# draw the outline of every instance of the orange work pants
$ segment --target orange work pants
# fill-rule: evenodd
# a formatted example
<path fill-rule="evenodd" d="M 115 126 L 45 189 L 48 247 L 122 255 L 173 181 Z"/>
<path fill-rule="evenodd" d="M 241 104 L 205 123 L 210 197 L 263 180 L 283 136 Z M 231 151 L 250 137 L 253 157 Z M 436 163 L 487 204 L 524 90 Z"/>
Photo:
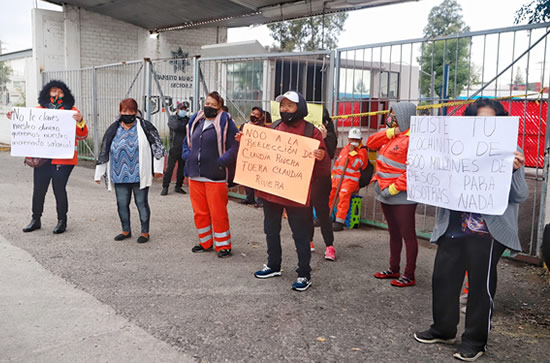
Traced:
<path fill-rule="evenodd" d="M 214 244 L 216 251 L 224 249 L 231 249 L 231 239 L 229 221 L 227 209 L 228 197 L 227 187 L 225 183 L 208 182 L 204 182 L 189 180 L 189 192 L 194 214 L 194 219 L 198 234 L 200 244 L 203 248 L 208 249 Z"/>
<path fill-rule="evenodd" d="M 349 208 L 350 202 L 353 192 L 358 191 L 359 183 L 353 180 L 344 179 L 341 186 L 338 196 L 336 217 L 335 221 L 344 224 L 346 219 Z M 340 176 L 336 176 L 336 177 L 332 179 L 332 187 L 330 196 L 329 201 L 329 205 L 333 207 L 333 203 L 338 185 L 340 180 Z"/>

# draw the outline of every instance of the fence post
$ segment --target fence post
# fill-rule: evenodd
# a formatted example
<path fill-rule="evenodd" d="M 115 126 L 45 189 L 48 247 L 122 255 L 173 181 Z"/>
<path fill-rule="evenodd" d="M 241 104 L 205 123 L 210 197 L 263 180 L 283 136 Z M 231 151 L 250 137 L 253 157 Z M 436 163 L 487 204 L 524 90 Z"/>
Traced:
<path fill-rule="evenodd" d="M 332 114 L 334 109 L 333 101 L 334 99 L 334 91 L 335 59 L 335 50 L 332 50 L 330 53 L 329 70 L 327 75 L 328 85 L 328 89 L 327 110 L 330 110 L 330 114 Z"/>
<path fill-rule="evenodd" d="M 97 76 L 96 67 L 92 67 L 92 111 L 93 133 L 93 138 L 94 156 L 95 160 L 98 160 L 99 154 L 99 124 L 97 104 Z"/>
<path fill-rule="evenodd" d="M 197 112 L 199 108 L 199 98 L 200 94 L 199 89 L 200 85 L 199 78 L 199 59 L 196 55 L 193 59 L 193 67 L 194 65 L 193 74 L 193 107 L 192 112 Z"/>
<path fill-rule="evenodd" d="M 145 119 L 149 121 L 151 121 L 151 101 L 152 79 L 152 75 L 151 62 L 149 58 L 145 58 L 144 60 L 145 64 L 144 75 L 145 73 L 145 88 L 146 98 L 145 102 L 146 106 L 146 114 Z"/>
<path fill-rule="evenodd" d="M 542 176 L 543 180 L 543 185 L 541 193 L 541 201 L 539 217 L 536 249 L 535 253 L 537 257 L 541 257 L 541 253 L 543 238 L 543 232 L 546 225 L 550 223 L 550 183 L 548 183 L 550 156 L 550 105 L 550 91 L 547 98 L 547 113 L 545 137 L 545 147 L 544 164 Z"/>

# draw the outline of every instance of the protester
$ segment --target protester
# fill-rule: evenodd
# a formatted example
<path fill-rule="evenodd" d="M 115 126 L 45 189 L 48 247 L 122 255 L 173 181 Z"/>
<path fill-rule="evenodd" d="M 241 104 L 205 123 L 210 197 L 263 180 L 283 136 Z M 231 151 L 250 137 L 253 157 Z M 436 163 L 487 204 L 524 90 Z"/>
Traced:
<path fill-rule="evenodd" d="M 138 116 L 138 104 L 134 99 L 128 98 L 120 101 L 119 110 L 120 114 L 105 132 L 95 172 L 95 180 L 99 185 L 102 175 L 110 192 L 114 183 L 119 217 L 122 225 L 122 232 L 114 237 L 114 241 L 120 241 L 131 237 L 130 212 L 129 207 L 133 193 L 141 224 L 141 233 L 137 240 L 138 243 L 144 243 L 150 240 L 150 218 L 151 214 L 148 199 L 149 188 L 152 184 L 153 175 L 160 178 L 163 170 L 165 151 L 157 130 L 151 123 Z"/>
<path fill-rule="evenodd" d="M 184 141 L 182 158 L 186 161 L 186 172 L 189 179 L 189 192 L 194 214 L 194 219 L 200 243 L 192 248 L 192 253 L 197 253 L 212 250 L 213 243 L 219 258 L 231 256 L 231 238 L 229 220 L 227 209 L 228 197 L 227 183 L 229 179 L 229 168 L 235 162 L 238 150 L 238 143 L 234 140 L 238 130 L 231 117 L 227 112 L 221 111 L 225 100 L 215 91 L 208 94 L 203 108 L 192 116 L 187 126 L 187 135 Z"/>
<path fill-rule="evenodd" d="M 258 196 L 264 199 L 264 230 L 266 234 L 268 258 L 267 263 L 263 269 L 255 272 L 254 277 L 263 279 L 281 275 L 281 246 L 280 233 L 283 210 L 286 209 L 288 220 L 292 233 L 298 256 L 297 280 L 292 284 L 292 289 L 299 291 L 307 290 L 311 285 L 311 269 L 310 265 L 311 253 L 309 245 L 311 240 L 312 220 L 312 213 L 309 204 L 309 197 L 305 205 L 300 204 L 278 196 L 259 191 Z M 304 117 L 308 114 L 306 102 L 302 95 L 294 91 L 289 91 L 275 99 L 280 105 L 281 122 L 273 122 L 272 129 L 313 138 L 320 141 L 319 149 L 313 151 L 313 155 L 316 160 L 313 175 L 326 175 L 330 169 L 330 160 L 320 131 L 311 124 L 305 121 Z"/>
<path fill-rule="evenodd" d="M 75 100 L 70 90 L 65 83 L 57 80 L 53 80 L 46 84 L 40 92 L 38 100 L 39 104 L 38 108 L 56 109 L 63 110 L 71 110 L 77 112 L 73 116 L 76 122 L 75 151 L 72 159 L 42 159 L 35 164 L 27 163 L 34 167 L 33 178 L 32 217 L 31 221 L 27 226 L 23 228 L 23 232 L 31 232 L 41 228 L 41 218 L 43 211 L 45 198 L 51 180 L 56 201 L 56 205 L 58 222 L 53 231 L 54 234 L 59 234 L 65 232 L 67 227 L 68 199 L 66 189 L 69 177 L 74 167 L 78 162 L 77 144 L 79 140 L 87 139 L 88 129 L 84 120 L 79 110 L 74 106 Z M 7 112 L 7 117 L 11 120 L 12 112 Z"/>
<path fill-rule="evenodd" d="M 372 150 L 378 150 L 375 175 L 373 180 L 376 199 L 381 202 L 382 210 L 388 225 L 390 240 L 390 254 L 389 269 L 377 273 L 373 276 L 380 279 L 394 278 L 391 284 L 397 287 L 415 286 L 415 271 L 418 248 L 415 226 L 415 217 L 416 203 L 407 200 L 407 187 L 406 164 L 410 131 L 410 118 L 416 114 L 416 107 L 413 103 L 401 102 L 390 105 L 390 114 L 387 120 L 387 128 L 369 137 L 367 141 L 367 147 Z M 406 265 L 404 274 L 400 276 L 400 262 L 403 239 L 406 247 Z"/>
<path fill-rule="evenodd" d="M 366 168 L 369 162 L 368 158 L 368 154 L 362 143 L 362 137 L 360 128 L 350 128 L 348 135 L 349 143 L 341 151 L 332 169 L 332 184 L 329 202 L 330 206 L 337 205 L 337 210 L 335 220 L 332 227 L 333 231 L 343 231 L 346 218 L 349 208 L 351 198 L 353 193 L 359 190 L 359 182 L 361 175 L 361 170 Z"/>
<path fill-rule="evenodd" d="M 519 205 L 528 198 L 528 186 L 525 179 L 524 164 L 525 159 L 522 151 L 516 151 L 513 166 L 513 170 L 507 208 L 502 215 L 489 215 L 440 209 L 431 238 L 432 242 L 438 245 L 432 277 L 432 295 L 433 323 L 428 330 L 415 333 L 414 338 L 421 343 L 441 343 L 452 344 L 456 341 L 457 325 L 459 321 L 459 297 L 466 270 L 468 274 L 469 284 L 465 322 L 465 328 L 461 341 L 454 354 L 455 358 L 465 361 L 473 361 L 480 357 L 487 349 L 488 334 L 491 327 L 490 320 L 493 312 L 497 281 L 497 262 L 506 248 L 516 251 L 522 251 L 518 235 L 518 219 Z M 487 99 L 479 99 L 466 109 L 465 116 L 506 116 L 507 112 L 499 102 Z"/>
<path fill-rule="evenodd" d="M 243 124 L 240 128 L 240 132 L 244 127 L 244 125 L 249 124 L 257 126 L 265 127 L 265 111 L 260 107 L 256 106 L 252 108 L 248 123 Z M 249 205 L 253 204 L 258 208 L 263 206 L 262 202 L 260 201 L 257 202 L 255 196 L 255 189 L 247 187 L 245 187 L 246 197 L 240 204 Z"/>
<path fill-rule="evenodd" d="M 168 126 L 170 130 L 169 139 L 169 144 L 170 146 L 166 171 L 164 175 L 163 184 L 161 195 L 167 195 L 174 168 L 177 162 L 177 176 L 175 188 L 175 193 L 187 194 L 182 188 L 184 177 L 184 167 L 185 163 L 181 156 L 182 154 L 183 141 L 186 134 L 186 127 L 189 120 L 187 113 L 188 108 L 186 103 L 178 103 L 175 115 L 170 115 L 168 122 Z"/>
<path fill-rule="evenodd" d="M 331 223 L 331 215 L 329 199 L 331 188 L 331 182 L 330 169 L 326 170 L 322 170 L 317 175 L 313 176 L 311 186 L 311 204 L 315 211 L 317 218 L 313 225 L 318 224 L 321 228 L 321 233 L 326 246 L 324 255 L 325 259 L 333 261 L 335 260 L 334 236 Z M 337 137 L 331 117 L 327 109 L 324 107 L 322 123 L 320 129 L 330 161 L 335 156 L 337 144 Z M 312 227 L 312 235 L 310 245 L 310 250 L 315 251 L 313 240 L 314 230 Z"/>

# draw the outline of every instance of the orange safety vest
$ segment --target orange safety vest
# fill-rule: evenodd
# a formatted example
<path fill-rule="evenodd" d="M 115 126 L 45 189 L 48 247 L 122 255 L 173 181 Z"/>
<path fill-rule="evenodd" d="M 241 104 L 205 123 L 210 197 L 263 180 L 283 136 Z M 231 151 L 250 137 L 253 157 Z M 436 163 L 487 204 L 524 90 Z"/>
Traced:
<path fill-rule="evenodd" d="M 361 169 L 363 169 L 367 166 L 368 160 L 368 155 L 366 149 L 360 145 L 355 151 L 350 154 L 349 149 L 349 144 L 343 148 L 335 162 L 331 173 L 333 178 L 339 178 L 343 175 L 344 181 L 349 181 L 358 183 L 361 175 Z M 346 160 L 349 160 L 347 166 L 346 165 Z"/>
<path fill-rule="evenodd" d="M 369 137 L 366 144 L 369 149 L 378 151 L 376 166 L 376 172 L 371 182 L 378 181 L 380 189 L 383 190 L 393 184 L 398 191 L 407 191 L 406 170 L 406 165 L 410 131 L 407 130 L 392 138 L 388 138 L 387 133 L 387 129 L 383 129 Z"/>

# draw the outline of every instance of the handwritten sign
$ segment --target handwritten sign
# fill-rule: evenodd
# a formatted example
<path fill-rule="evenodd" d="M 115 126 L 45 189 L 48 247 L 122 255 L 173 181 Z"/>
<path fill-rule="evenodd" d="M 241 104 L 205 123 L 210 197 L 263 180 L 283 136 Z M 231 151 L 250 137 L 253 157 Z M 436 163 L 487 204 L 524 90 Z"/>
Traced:
<path fill-rule="evenodd" d="M 319 104 L 307 103 L 308 115 L 304 119 L 319 128 L 322 124 L 323 112 L 323 106 Z M 280 103 L 275 101 L 271 101 L 270 105 L 272 120 L 275 121 L 281 118 L 280 115 Z"/>
<path fill-rule="evenodd" d="M 407 196 L 409 200 L 454 210 L 494 215 L 502 215 L 507 207 L 513 168 L 514 153 L 517 148 L 519 117 L 440 117 L 420 116 L 411 118 L 407 173 Z"/>
<path fill-rule="evenodd" d="M 72 116 L 77 112 L 73 111 L 33 108 L 14 108 L 11 119 L 11 156 L 23 156 L 47 158 L 68 159 L 73 158 L 75 150 L 75 121 Z"/>
<path fill-rule="evenodd" d="M 318 140 L 290 133 L 278 131 L 263 127 L 246 124 L 241 138 L 234 181 L 239 184 L 285 198 L 302 204 L 306 204 L 315 160 L 312 153 L 320 146 Z"/>

